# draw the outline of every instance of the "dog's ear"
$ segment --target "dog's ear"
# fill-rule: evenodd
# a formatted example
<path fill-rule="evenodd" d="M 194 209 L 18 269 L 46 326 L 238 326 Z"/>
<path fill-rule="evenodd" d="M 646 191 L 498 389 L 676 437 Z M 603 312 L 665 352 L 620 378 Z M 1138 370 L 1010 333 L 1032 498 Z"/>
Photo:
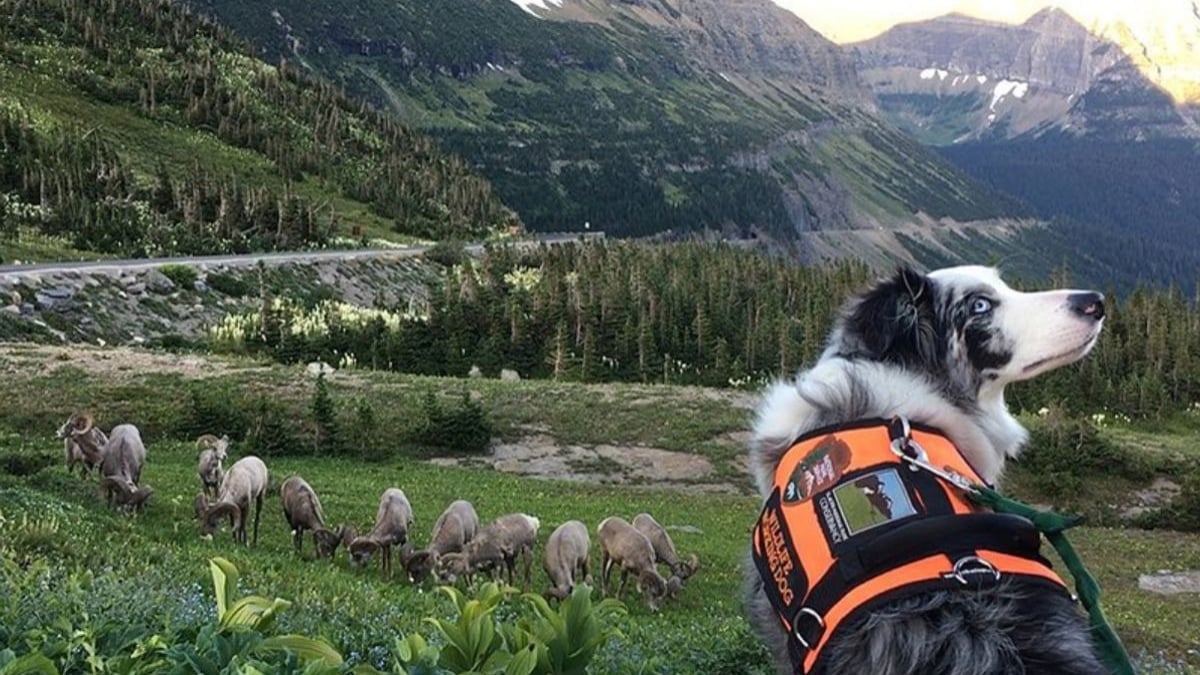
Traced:
<path fill-rule="evenodd" d="M 939 347 L 935 337 L 935 286 L 927 276 L 905 266 L 892 277 L 878 284 L 859 298 L 843 320 L 843 339 L 849 342 L 850 351 L 875 360 L 894 362 L 904 365 L 933 364 L 938 357 Z"/>

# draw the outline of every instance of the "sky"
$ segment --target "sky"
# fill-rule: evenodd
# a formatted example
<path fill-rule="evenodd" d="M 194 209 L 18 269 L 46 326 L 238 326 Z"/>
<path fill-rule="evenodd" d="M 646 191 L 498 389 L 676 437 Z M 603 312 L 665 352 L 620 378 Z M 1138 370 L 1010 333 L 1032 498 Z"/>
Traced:
<path fill-rule="evenodd" d="M 1130 12 L 1155 12 L 1180 3 L 1176 0 L 1065 0 L 1057 3 L 1044 0 L 774 0 L 777 4 L 793 11 L 814 28 L 835 42 L 846 43 L 873 37 L 897 23 L 922 20 L 954 12 L 960 12 L 981 18 L 1010 23 L 1020 23 L 1043 7 L 1054 5 L 1061 7 L 1083 23 L 1089 25 Z"/>

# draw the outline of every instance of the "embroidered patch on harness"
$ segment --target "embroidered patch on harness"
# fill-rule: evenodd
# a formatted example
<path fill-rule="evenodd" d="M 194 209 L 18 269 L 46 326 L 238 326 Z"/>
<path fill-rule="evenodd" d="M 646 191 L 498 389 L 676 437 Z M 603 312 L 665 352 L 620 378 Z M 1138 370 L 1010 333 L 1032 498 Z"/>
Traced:
<path fill-rule="evenodd" d="M 863 475 L 837 486 L 831 493 L 845 529 L 844 536 L 853 536 L 874 527 L 913 515 L 917 512 L 896 469 L 888 468 Z M 831 527 L 829 531 L 836 534 L 840 529 Z"/>
<path fill-rule="evenodd" d="M 788 503 L 805 502 L 814 495 L 835 485 L 851 463 L 851 450 L 848 444 L 833 434 L 823 439 L 797 464 L 783 493 L 783 501 Z"/>

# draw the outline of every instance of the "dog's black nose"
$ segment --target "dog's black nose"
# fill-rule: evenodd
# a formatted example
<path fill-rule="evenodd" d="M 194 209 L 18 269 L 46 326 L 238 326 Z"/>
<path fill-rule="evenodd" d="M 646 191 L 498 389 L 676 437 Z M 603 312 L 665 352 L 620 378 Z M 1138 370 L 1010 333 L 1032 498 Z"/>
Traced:
<path fill-rule="evenodd" d="M 1089 317 L 1097 321 L 1105 317 L 1104 297 L 1101 293 L 1093 292 L 1081 292 L 1072 294 L 1068 298 L 1068 304 L 1073 312 L 1081 316 Z"/>

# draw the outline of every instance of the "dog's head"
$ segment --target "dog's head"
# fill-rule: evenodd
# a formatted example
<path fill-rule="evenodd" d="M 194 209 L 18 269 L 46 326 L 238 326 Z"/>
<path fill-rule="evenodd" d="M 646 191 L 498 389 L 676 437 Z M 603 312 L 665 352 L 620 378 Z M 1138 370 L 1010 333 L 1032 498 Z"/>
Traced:
<path fill-rule="evenodd" d="M 1062 290 L 1028 293 L 1010 288 L 991 267 L 965 266 L 941 269 L 926 275 L 905 268 L 867 291 L 849 305 L 839 321 L 828 349 L 833 355 L 891 363 L 926 375 L 945 388 L 952 399 L 962 402 L 976 401 L 984 389 L 1002 390 L 1005 384 L 1030 378 L 1082 358 L 1095 345 L 1104 321 L 1104 296 L 1094 291 Z"/>

